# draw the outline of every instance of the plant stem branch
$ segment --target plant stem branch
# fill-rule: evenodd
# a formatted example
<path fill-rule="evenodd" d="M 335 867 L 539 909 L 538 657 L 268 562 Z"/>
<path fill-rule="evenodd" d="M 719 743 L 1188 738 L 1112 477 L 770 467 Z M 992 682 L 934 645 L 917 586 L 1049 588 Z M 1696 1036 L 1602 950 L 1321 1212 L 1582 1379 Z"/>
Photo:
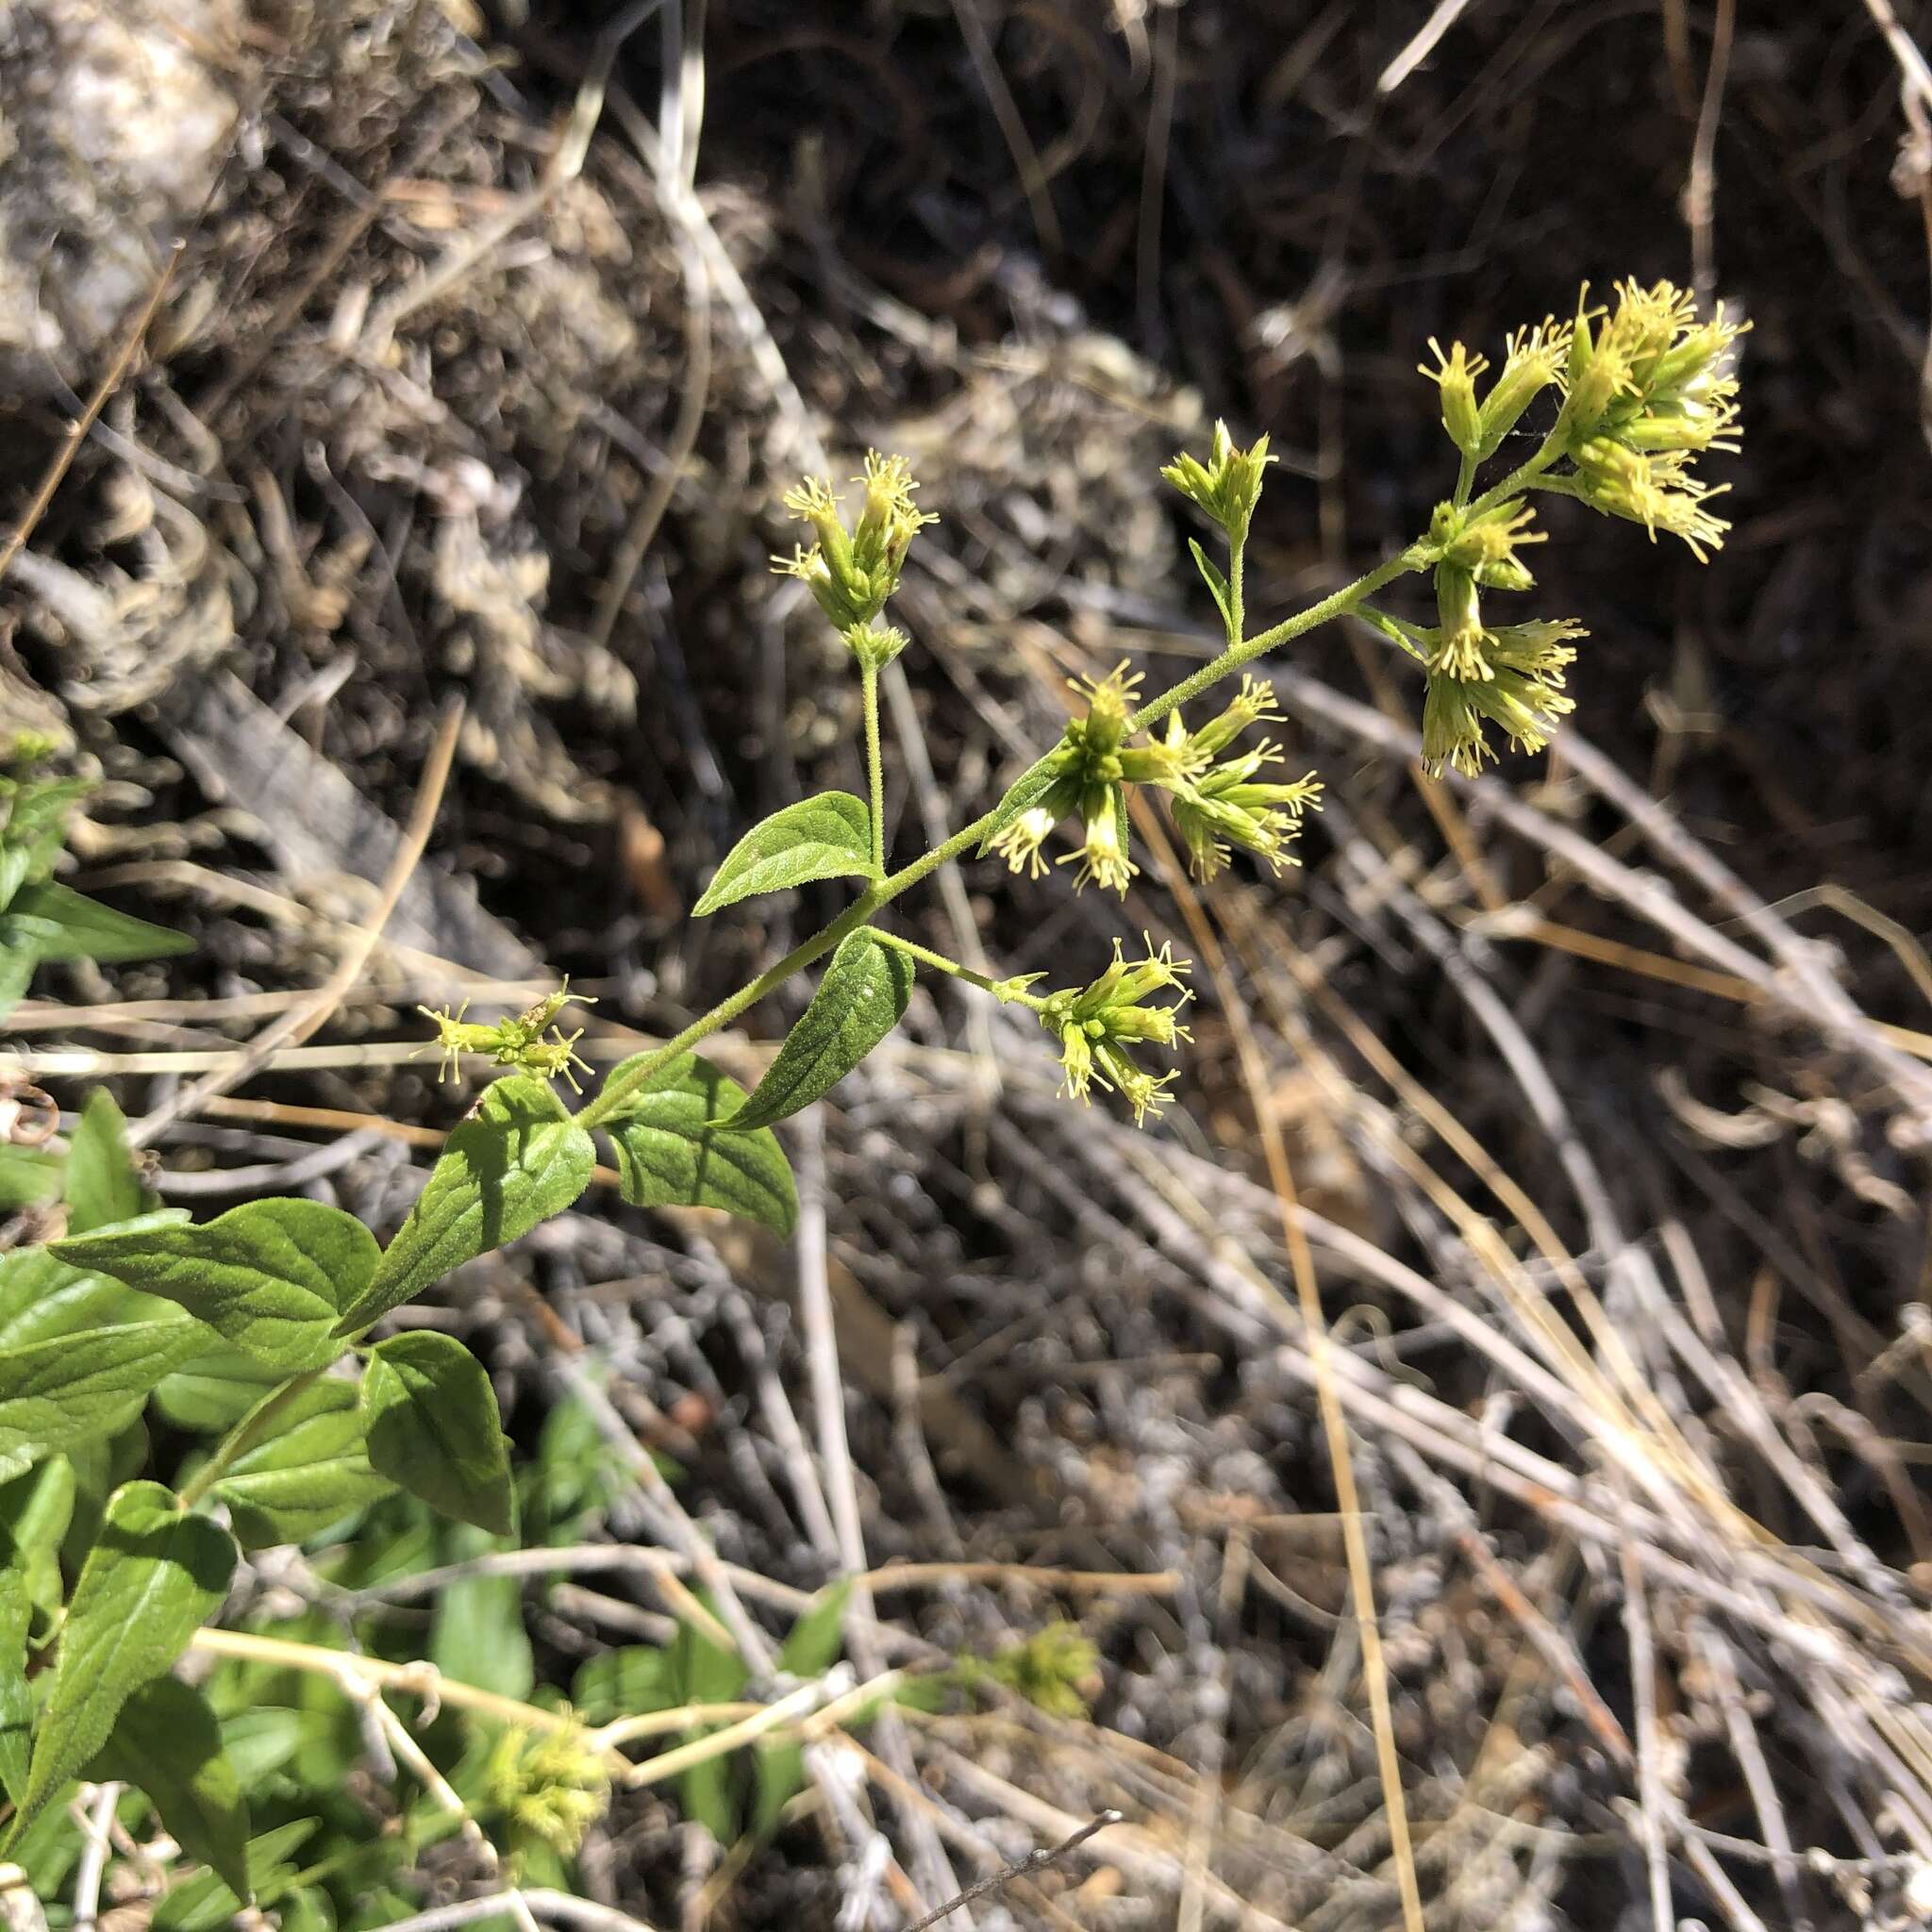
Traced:
<path fill-rule="evenodd" d="M 1260 656 L 1352 609 L 1357 604 L 1398 576 L 1421 567 L 1411 551 L 1406 550 L 1329 596 L 1260 633 L 1230 646 L 1211 661 L 1134 713 L 1125 723 L 1125 737 L 1162 721 L 1171 711 Z"/>
<path fill-rule="evenodd" d="M 996 814 L 990 811 L 906 866 L 868 889 L 843 914 L 684 1029 L 661 1048 L 639 1059 L 623 1079 L 610 1081 L 576 1117 L 581 1125 L 590 1130 L 606 1123 L 661 1069 L 831 950 L 868 921 L 874 912 L 977 843 L 992 827 Z M 1174 708 L 1259 656 L 1348 611 L 1393 578 L 1423 567 L 1411 548 L 1396 555 L 1355 581 L 1257 636 L 1231 646 L 1205 667 L 1175 684 L 1127 720 L 1126 734 L 1153 725 Z M 1515 487 L 1546 460 L 1542 451 L 1478 504 Z"/>
<path fill-rule="evenodd" d="M 302 1392 L 319 1378 L 323 1371 L 319 1368 L 300 1373 L 279 1386 L 239 1421 L 192 1479 L 178 1493 L 184 1510 L 201 1503 L 232 1464 L 260 1441 L 269 1424 Z"/>
<path fill-rule="evenodd" d="M 885 841 L 883 809 L 883 775 L 878 701 L 878 670 L 868 662 L 861 667 L 861 690 L 869 793 L 872 866 L 875 876 L 882 879 L 885 872 Z"/>
<path fill-rule="evenodd" d="M 1012 980 L 995 980 L 943 955 L 877 927 L 872 927 L 872 936 L 880 942 L 933 969 L 963 981 L 991 994 L 1004 1004 L 1017 1002 L 1037 1011 L 1044 1008 L 1045 1001 L 1027 992 Z"/>

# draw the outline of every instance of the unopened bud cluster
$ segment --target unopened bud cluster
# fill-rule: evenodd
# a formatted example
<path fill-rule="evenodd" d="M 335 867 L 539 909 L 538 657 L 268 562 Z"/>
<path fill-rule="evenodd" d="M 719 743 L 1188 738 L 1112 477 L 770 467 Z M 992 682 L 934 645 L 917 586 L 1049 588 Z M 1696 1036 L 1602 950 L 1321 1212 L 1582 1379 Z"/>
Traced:
<path fill-rule="evenodd" d="M 1268 454 L 1268 436 L 1262 435 L 1247 451 L 1235 447 L 1225 422 L 1217 421 L 1212 435 L 1208 464 L 1184 452 L 1159 474 L 1224 530 L 1234 543 L 1244 540 L 1262 489 L 1266 466 L 1276 459 Z"/>
<path fill-rule="evenodd" d="M 829 478 L 807 478 L 782 499 L 791 516 L 812 526 L 817 541 L 773 559 L 774 569 L 804 582 L 856 658 L 869 670 L 880 670 L 906 647 L 905 634 L 877 621 L 897 586 L 909 547 L 920 528 L 939 519 L 917 509 L 912 499 L 917 487 L 906 458 L 869 451 L 857 483 L 863 491 L 858 521 L 849 530 Z"/>

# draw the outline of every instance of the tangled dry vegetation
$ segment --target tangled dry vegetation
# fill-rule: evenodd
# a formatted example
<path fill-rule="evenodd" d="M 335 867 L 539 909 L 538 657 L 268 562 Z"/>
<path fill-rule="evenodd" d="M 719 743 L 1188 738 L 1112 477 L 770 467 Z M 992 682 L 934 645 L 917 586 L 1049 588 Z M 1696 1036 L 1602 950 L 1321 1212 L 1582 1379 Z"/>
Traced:
<path fill-rule="evenodd" d="M 1396 1878 L 1287 1238 L 1313 1243 L 1363 1495 L 1428 1925 L 1906 1925 L 1932 1908 L 1932 1386 L 1924 1186 L 1932 1126 L 1925 670 L 1932 500 L 1919 405 L 1925 274 L 1910 130 L 1932 106 L 1862 8 L 1474 3 L 1379 96 L 1421 6 L 771 1 L 665 9 L 617 48 L 601 8 L 420 0 L 18 0 L 0 25 L 9 523 L 158 276 L 169 238 L 187 244 L 145 345 L 8 579 L 0 707 L 58 731 L 103 781 L 76 841 L 81 884 L 198 937 L 190 960 L 50 980 L 9 1022 L 15 1067 L 63 1094 L 106 1076 L 144 1124 L 166 1197 L 204 1212 L 271 1189 L 318 1191 L 386 1229 L 462 1101 L 419 1059 L 418 1001 L 518 1006 L 566 972 L 599 1001 L 583 1051 L 609 1060 L 662 1034 L 809 929 L 785 901 L 698 925 L 681 916 L 732 838 L 803 790 L 855 783 L 855 702 L 796 588 L 765 573 L 784 484 L 876 444 L 907 453 L 942 521 L 901 600 L 917 640 L 886 688 L 936 750 L 898 768 L 891 821 L 920 846 L 1058 735 L 1067 676 L 1209 650 L 1157 466 L 1223 412 L 1283 454 L 1250 557 L 1251 601 L 1318 590 L 1427 517 L 1435 431 L 1410 364 L 1432 331 L 1482 340 L 1591 277 L 1685 271 L 1755 321 L 1732 546 L 1707 572 L 1627 537 L 1570 544 L 1548 587 L 1595 630 L 1557 750 L 1471 783 L 1420 774 L 1413 703 L 1372 633 L 1327 635 L 1267 670 L 1330 794 L 1298 876 L 1193 892 L 1164 853 L 1119 908 L 965 866 L 925 904 L 931 943 L 1022 974 L 1146 928 L 1202 961 L 1189 1088 L 1158 1134 L 1063 1103 L 1029 1017 L 936 995 L 792 1137 L 808 1201 L 795 1249 L 592 1197 L 421 1316 L 473 1338 L 525 1442 L 559 1395 L 608 1374 L 607 1425 L 682 1465 L 678 1503 L 732 1567 L 755 1619 L 857 1566 L 875 1586 L 852 1632 L 858 1666 L 982 1653 L 1072 1617 L 1099 1649 L 1088 1716 L 1011 1696 L 879 1727 L 855 1760 L 851 1810 L 741 1866 L 657 1790 L 619 1795 L 582 1860 L 589 1894 L 650 1924 L 892 1924 L 1110 1807 L 1124 1821 L 956 1923 L 1350 1928 L 1396 1923 Z M 524 1595 L 545 1676 L 665 1624 L 653 1579 L 686 1530 L 639 1490 Z M 354 986 L 308 1045 L 248 1050 L 337 968 L 401 842 L 438 716 L 465 707 L 436 837 Z M 295 1561 L 259 1566 L 226 1621 L 306 1587 Z M 1271 1186 L 1257 1121 L 1285 1133 L 1300 1202 Z M 834 1333 L 796 1320 L 798 1279 L 828 1290 Z M 720 1050 L 755 1070 L 776 1014 Z"/>

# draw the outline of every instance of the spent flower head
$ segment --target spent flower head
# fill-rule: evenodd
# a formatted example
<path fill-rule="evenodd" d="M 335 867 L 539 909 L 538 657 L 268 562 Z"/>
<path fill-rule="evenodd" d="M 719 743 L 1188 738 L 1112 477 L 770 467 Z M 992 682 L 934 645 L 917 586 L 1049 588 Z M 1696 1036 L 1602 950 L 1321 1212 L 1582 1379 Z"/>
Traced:
<path fill-rule="evenodd" d="M 1191 994 L 1182 982 L 1190 964 L 1174 960 L 1171 944 L 1155 951 L 1149 939 L 1146 958 L 1127 961 L 1117 940 L 1113 963 L 1085 989 L 1050 994 L 1037 1008 L 1041 1025 L 1059 1041 L 1064 1075 L 1062 1092 L 1087 1102 L 1092 1084 L 1119 1093 L 1134 1110 L 1137 1126 L 1151 1113 L 1158 1116 L 1175 1074 L 1152 1075 L 1133 1061 L 1132 1049 L 1149 1043 L 1171 1049 L 1192 1037 L 1174 1016 Z M 1148 1005 L 1155 994 L 1177 990 L 1182 997 L 1172 1005 Z"/>
<path fill-rule="evenodd" d="M 1183 451 L 1159 474 L 1224 530 L 1234 544 L 1244 541 L 1263 484 L 1266 466 L 1276 459 L 1268 454 L 1269 438 L 1264 434 L 1245 451 L 1235 446 L 1225 422 L 1217 420 L 1212 435 L 1208 460 L 1206 464 Z"/>
<path fill-rule="evenodd" d="M 1276 874 L 1283 865 L 1300 864 L 1289 848 L 1301 833 L 1304 812 L 1320 808 L 1321 785 L 1312 772 L 1288 782 L 1257 778 L 1259 773 L 1285 760 L 1283 752 L 1269 741 L 1245 753 L 1214 765 L 1193 782 L 1174 791 L 1172 801 L 1173 821 L 1189 853 L 1191 872 L 1205 884 L 1226 867 L 1236 847 L 1260 858 Z"/>

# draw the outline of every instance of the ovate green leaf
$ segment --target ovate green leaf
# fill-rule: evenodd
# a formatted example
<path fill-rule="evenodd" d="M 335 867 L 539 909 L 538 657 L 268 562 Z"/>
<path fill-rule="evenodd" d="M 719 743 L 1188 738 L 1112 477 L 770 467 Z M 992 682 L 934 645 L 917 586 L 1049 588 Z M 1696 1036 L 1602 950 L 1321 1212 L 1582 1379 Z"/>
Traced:
<path fill-rule="evenodd" d="M 158 1383 L 152 1397 L 155 1409 L 170 1426 L 196 1433 L 221 1433 L 228 1429 L 286 1376 L 280 1372 L 235 1350 L 216 1350 L 192 1359 Z"/>
<path fill-rule="evenodd" d="M 0 1214 L 25 1207 L 44 1205 L 58 1198 L 61 1192 L 63 1161 L 51 1148 L 20 1145 L 0 1141 Z M 0 1018 L 4 1018 L 8 1004 L 5 991 L 6 964 L 0 958 Z"/>
<path fill-rule="evenodd" d="M 339 1314 L 366 1292 L 380 1256 L 376 1241 L 359 1221 L 330 1205 L 296 1198 L 274 1198 L 240 1206 L 209 1223 L 115 1231 L 56 1243 L 55 1252 L 62 1259 L 175 1302 L 242 1352 L 289 1374 L 325 1365 L 341 1351 L 333 1330 Z"/>
<path fill-rule="evenodd" d="M 592 1657 L 579 1668 L 572 1685 L 572 1704 L 578 1716 L 588 1724 L 600 1726 L 625 1715 L 671 1708 L 677 1701 L 673 1651 L 645 1645 L 617 1647 Z"/>
<path fill-rule="evenodd" d="M 0 1349 L 135 1321 L 173 1321 L 191 1327 L 187 1314 L 166 1300 L 136 1293 L 109 1277 L 65 1263 L 47 1246 L 33 1246 L 0 1255 Z M 130 1225 L 162 1225 L 185 1220 L 182 1210 L 169 1208 Z M 211 1345 L 213 1338 L 196 1325 L 193 1330 Z"/>
<path fill-rule="evenodd" d="M 735 1701 L 750 1680 L 748 1669 L 735 1651 L 720 1648 L 690 1622 L 680 1622 L 678 1635 L 673 1645 L 674 1668 L 680 1704 L 715 1704 Z M 738 1837 L 739 1807 L 732 1757 L 723 1754 L 691 1766 L 679 1776 L 680 1802 L 687 1816 L 702 1824 L 721 1844 L 729 1844 Z M 688 1735 L 696 1738 L 718 1726 L 698 1726 Z"/>
<path fill-rule="evenodd" d="M 486 1575 L 464 1576 L 448 1585 L 439 1596 L 431 1631 L 430 1660 L 446 1675 L 505 1697 L 527 1698 L 535 1682 L 535 1662 L 524 1621 L 521 1588 L 517 1577 Z"/>
<path fill-rule="evenodd" d="M 769 1070 L 749 1099 L 716 1125 L 741 1134 L 774 1124 L 815 1101 L 861 1060 L 896 1024 L 908 1003 L 914 975 L 908 957 L 881 943 L 868 929 L 859 928 L 839 944 L 809 1007 L 791 1030 Z"/>
<path fill-rule="evenodd" d="M 832 791 L 785 808 L 748 832 L 726 857 L 693 909 L 695 916 L 703 916 L 752 895 L 774 891 L 836 876 L 874 877 L 869 807 L 854 795 Z"/>
<path fill-rule="evenodd" d="M 142 1214 L 148 1202 L 127 1148 L 125 1118 L 107 1089 L 94 1089 L 89 1095 L 68 1149 L 64 1191 L 69 1207 L 68 1232 L 78 1236 L 106 1225 L 131 1221 Z"/>
<path fill-rule="evenodd" d="M 187 1856 L 207 1866 L 238 1896 L 248 1897 L 247 1848 L 250 1831 L 249 1809 L 238 1774 L 225 1752 L 214 1714 L 200 1692 L 164 1674 L 139 1688 L 123 1707 L 106 1742 L 87 1769 L 89 1778 L 131 1783 L 148 1796 L 167 1829 Z"/>
<path fill-rule="evenodd" d="M 361 1404 L 371 1464 L 378 1471 L 443 1513 L 502 1536 L 514 1533 L 515 1510 L 508 1458 L 493 1389 L 479 1360 L 455 1338 L 425 1330 L 391 1338 L 372 1349 L 361 1384 Z"/>
<path fill-rule="evenodd" d="M 742 1088 L 703 1058 L 688 1054 L 659 1069 L 605 1126 L 616 1148 L 624 1199 L 640 1206 L 701 1206 L 744 1215 L 788 1236 L 796 1223 L 797 1200 L 790 1164 L 775 1136 L 767 1128 L 750 1132 L 725 1131 L 708 1124 L 732 1113 L 745 1099 Z M 620 1063 L 607 1078 L 620 1082 L 632 1062 Z"/>
<path fill-rule="evenodd" d="M 594 1145 L 547 1084 L 531 1076 L 510 1076 L 487 1088 L 472 1116 L 454 1131 L 413 1209 L 379 1262 L 366 1291 L 346 1309 L 334 1331 L 341 1336 L 365 1326 L 391 1308 L 410 1300 L 471 1258 L 493 1251 L 570 1207 L 588 1185 L 595 1161 Z"/>
<path fill-rule="evenodd" d="M 370 1465 L 356 1386 L 339 1379 L 324 1379 L 309 1385 L 275 1414 L 271 1434 L 234 1462 L 210 1491 L 228 1507 L 235 1531 L 245 1550 L 307 1540 L 391 1491 L 393 1484 Z"/>
<path fill-rule="evenodd" d="M 244 1903 L 212 1869 L 197 1874 L 168 1891 L 155 1907 L 150 1932 L 227 1932 Z M 259 1905 L 276 1906 L 297 1874 L 291 1858 L 318 1829 L 321 1820 L 306 1817 L 275 1827 L 254 1839 L 246 1848 L 246 1872 L 249 1888 Z"/>
<path fill-rule="evenodd" d="M 0 1534 L 8 1547 L 8 1566 L 22 1574 L 31 1607 L 47 1622 L 51 1622 L 63 1601 L 64 1581 L 58 1557 L 74 1520 L 78 1482 L 71 1461 L 63 1456 L 53 1456 L 29 1472 L 0 1484 Z"/>
<path fill-rule="evenodd" d="M 110 1437 L 138 1416 L 148 1395 L 165 1374 L 206 1347 L 206 1331 L 185 1320 L 133 1323 L 0 1350 L 0 1471 L 20 1470 L 43 1454 Z"/>
<path fill-rule="evenodd" d="M 23 944 L 38 961 L 82 958 L 109 963 L 158 958 L 193 951 L 194 941 L 185 935 L 119 912 L 52 881 L 23 885 L 0 919 L 0 944 Z"/>
<path fill-rule="evenodd" d="M 102 1530 L 82 1569 L 63 1624 L 54 1683 L 36 1735 L 26 1794 L 14 1822 L 13 1836 L 81 1770 L 107 1740 L 124 1704 L 134 1692 L 167 1671 L 227 1592 L 236 1558 L 234 1540 L 208 1518 L 186 1513 L 173 1493 L 155 1482 L 125 1484 L 109 1501 Z"/>

